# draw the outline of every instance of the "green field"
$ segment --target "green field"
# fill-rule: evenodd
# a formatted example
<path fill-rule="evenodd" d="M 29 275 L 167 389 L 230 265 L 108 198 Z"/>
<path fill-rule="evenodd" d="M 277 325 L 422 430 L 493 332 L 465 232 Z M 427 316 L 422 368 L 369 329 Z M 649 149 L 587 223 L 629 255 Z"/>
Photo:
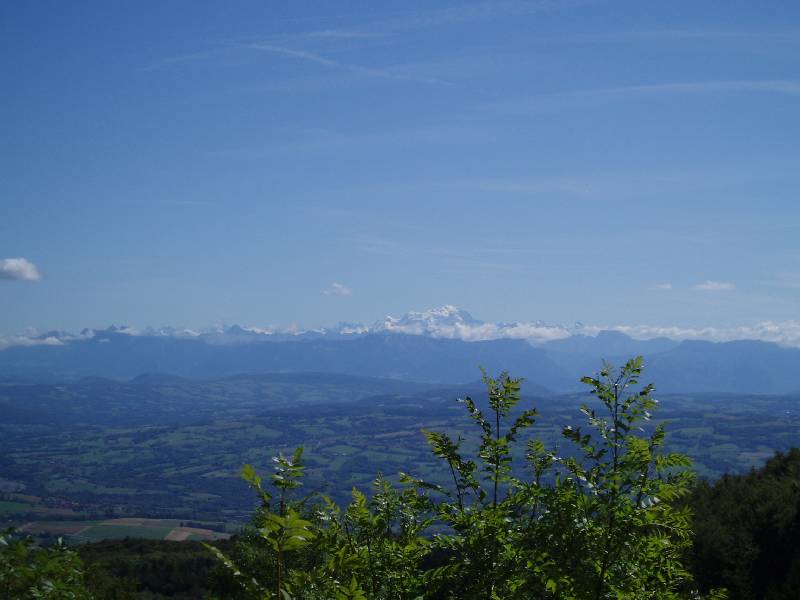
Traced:
<path fill-rule="evenodd" d="M 191 526 L 175 519 L 147 519 L 127 518 L 123 519 L 75 521 L 34 521 L 21 524 L 18 530 L 36 537 L 61 537 L 69 543 L 78 544 L 98 541 L 131 538 L 180 541 L 191 540 L 210 540 L 227 539 L 231 534 L 218 530 L 222 527 L 218 524 L 208 524 L 205 528 L 192 522 Z"/>
<path fill-rule="evenodd" d="M 0 478 L 14 493 L 0 494 L 0 519 L 13 522 L 52 519 L 103 519 L 143 515 L 164 519 L 246 522 L 255 505 L 255 497 L 239 476 L 243 463 L 252 463 L 261 473 L 271 469 L 271 456 L 304 445 L 306 472 L 304 492 L 325 492 L 339 502 L 346 501 L 353 486 L 368 490 L 378 472 L 394 479 L 400 470 L 435 480 L 444 476 L 440 463 L 431 455 L 420 429 L 431 428 L 466 437 L 465 448 L 471 447 L 475 429 L 455 399 L 469 394 L 480 400 L 485 393 L 478 387 L 413 387 L 403 382 L 313 377 L 296 385 L 264 376 L 251 379 L 242 377 L 212 382 L 176 382 L 148 385 L 98 381 L 85 384 L 3 386 L 0 401 L 25 407 L 27 419 L 7 423 L 0 414 Z M 663 396 L 657 417 L 668 421 L 668 446 L 693 456 L 698 474 L 711 478 L 759 465 L 776 451 L 796 445 L 800 428 L 800 398 L 793 396 L 748 396 L 704 394 Z M 571 452 L 560 436 L 562 425 L 580 423 L 579 404 L 592 400 L 583 395 L 525 399 L 541 412 L 530 434 L 565 453 Z M 85 536 L 123 537 L 130 532 L 95 525 Z M 137 535 L 159 538 L 163 533 L 161 524 L 153 529 L 140 525 Z"/>
<path fill-rule="evenodd" d="M 33 505 L 26 503 L 11 501 L 4 501 L 0 500 L 0 515 L 7 515 L 24 512 L 28 512 L 32 507 Z"/>

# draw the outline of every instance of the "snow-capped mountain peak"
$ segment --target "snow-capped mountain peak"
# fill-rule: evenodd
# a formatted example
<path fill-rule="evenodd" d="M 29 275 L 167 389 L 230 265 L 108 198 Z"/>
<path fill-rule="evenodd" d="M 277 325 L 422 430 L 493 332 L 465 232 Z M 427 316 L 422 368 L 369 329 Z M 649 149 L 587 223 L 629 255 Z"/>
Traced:
<path fill-rule="evenodd" d="M 381 321 L 376 322 L 372 328 L 372 332 L 389 332 L 419 335 L 436 335 L 443 330 L 484 325 L 483 322 L 475 319 L 467 312 L 452 305 L 446 305 L 439 308 L 422 311 L 411 311 L 400 317 L 387 316 Z"/>
<path fill-rule="evenodd" d="M 525 339 L 535 343 L 566 337 L 571 334 L 564 327 L 548 325 L 542 322 L 528 323 L 487 323 L 474 318 L 468 312 L 453 305 L 446 305 L 439 308 L 419 312 L 415 311 L 409 312 L 399 318 L 387 316 L 372 327 L 372 332 L 400 333 L 412 335 L 425 335 L 438 338 L 460 339 L 466 341 L 488 340 L 502 338 L 510 338 Z"/>
<path fill-rule="evenodd" d="M 107 342 L 126 337 L 151 337 L 192 339 L 212 345 L 268 342 L 352 339 L 371 334 L 406 334 L 467 341 L 478 341 L 502 339 L 520 339 L 538 345 L 575 336 L 595 338 L 604 332 L 615 331 L 637 340 L 649 340 L 655 338 L 668 338 L 674 340 L 707 340 L 711 341 L 760 340 L 791 347 L 800 347 L 800 321 L 765 322 L 745 327 L 717 328 L 708 327 L 699 329 L 641 325 L 588 325 L 578 322 L 571 325 L 550 324 L 540 321 L 486 322 L 474 318 L 469 312 L 452 305 L 445 305 L 438 308 L 421 311 L 412 311 L 400 316 L 387 316 L 370 327 L 359 323 L 342 322 L 329 328 L 303 329 L 296 325 L 282 326 L 248 326 L 220 324 L 204 329 L 192 329 L 172 326 L 137 328 L 124 325 L 114 325 L 101 329 L 84 329 L 78 333 L 56 330 L 42 332 L 31 329 L 22 334 L 0 336 L 0 351 L 15 346 L 62 346 L 80 342 Z M 607 342 L 610 337 L 607 333 L 601 341 Z"/>

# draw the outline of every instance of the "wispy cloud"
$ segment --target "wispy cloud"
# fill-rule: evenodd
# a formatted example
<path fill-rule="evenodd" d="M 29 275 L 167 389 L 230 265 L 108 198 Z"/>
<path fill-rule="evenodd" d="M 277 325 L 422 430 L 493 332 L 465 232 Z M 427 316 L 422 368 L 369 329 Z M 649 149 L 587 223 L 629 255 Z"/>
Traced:
<path fill-rule="evenodd" d="M 312 130 L 302 131 L 295 139 L 257 147 L 248 147 L 216 151 L 212 154 L 248 157 L 267 156 L 277 154 L 284 155 L 289 152 L 328 151 L 333 150 L 373 148 L 382 146 L 415 145 L 455 145 L 465 143 L 476 143 L 487 138 L 487 133 L 480 129 L 442 124 L 437 125 L 363 133 L 343 132 L 328 130 Z"/>
<path fill-rule="evenodd" d="M 500 102 L 492 104 L 489 108 L 511 112 L 548 111 L 570 108 L 577 108 L 598 103 L 642 97 L 689 94 L 700 95 L 726 93 L 765 93 L 791 95 L 800 95 L 800 80 L 729 80 L 725 81 L 708 81 L 661 83 L 599 88 L 542 94 L 525 99 Z"/>
<path fill-rule="evenodd" d="M 20 281 L 37 281 L 41 279 L 39 271 L 35 264 L 22 257 L 13 258 L 0 259 L 0 279 Z"/>
<path fill-rule="evenodd" d="M 713 292 L 724 291 L 732 291 L 736 289 L 736 285 L 732 283 L 708 280 L 706 281 L 692 286 L 694 290 L 701 291 L 709 291 Z"/>
<path fill-rule="evenodd" d="M 668 291 L 673 289 L 673 287 L 671 283 L 657 283 L 652 285 L 648 288 L 651 290 L 660 291 Z"/>
<path fill-rule="evenodd" d="M 352 295 L 352 289 L 343 284 L 339 282 L 334 281 L 326 288 L 322 290 L 322 294 L 328 296 L 347 296 Z"/>
<path fill-rule="evenodd" d="M 187 53 L 175 56 L 167 57 L 155 60 L 150 63 L 135 69 L 140 72 L 151 72 L 178 66 L 190 64 L 208 60 L 216 57 L 230 49 L 227 47 L 209 50 Z"/>
<path fill-rule="evenodd" d="M 185 199 L 183 200 L 171 200 L 164 203 L 168 205 L 186 208 L 198 208 L 215 207 L 220 205 L 215 202 L 205 200 Z"/>
<path fill-rule="evenodd" d="M 152 71 L 177 65 L 210 59 L 236 48 L 260 46 L 261 50 L 277 52 L 318 63 L 333 68 L 345 69 L 378 77 L 432 83 L 448 83 L 438 79 L 417 78 L 400 73 L 393 69 L 372 68 L 335 60 L 313 52 L 285 46 L 301 40 L 335 41 L 352 41 L 376 39 L 399 33 L 460 23 L 483 22 L 503 18 L 511 18 L 557 11 L 587 4 L 594 0 L 506 0 L 503 1 L 463 3 L 443 8 L 401 13 L 389 18 L 376 20 L 356 26 L 325 29 L 272 36 L 268 42 L 248 44 L 229 43 L 219 48 L 159 59 L 137 70 L 142 71 Z"/>
<path fill-rule="evenodd" d="M 442 185 L 486 192 L 518 194 L 541 194 L 564 193 L 579 195 L 583 195 L 587 190 L 586 182 L 576 178 L 538 177 L 536 178 L 496 178 L 466 179 L 450 182 L 443 182 Z"/>
<path fill-rule="evenodd" d="M 459 3 L 453 6 L 407 14 L 375 23 L 373 27 L 392 31 L 411 30 L 447 25 L 458 23 L 481 22 L 502 18 L 521 17 L 528 15 L 547 13 L 589 4 L 589 0 L 499 0 L 489 2 Z"/>
<path fill-rule="evenodd" d="M 342 40 L 372 39 L 384 37 L 383 33 L 378 32 L 347 30 L 341 30 L 330 29 L 326 30 L 314 31 L 300 34 L 296 37 L 323 39 Z"/>
<path fill-rule="evenodd" d="M 800 38 L 798 31 L 789 30 L 781 31 L 716 30 L 704 29 L 674 29 L 668 30 L 613 31 L 600 33 L 589 33 L 547 37 L 540 38 L 535 41 L 550 43 L 556 42 L 571 43 L 623 43 L 631 41 L 666 40 L 735 40 L 778 40 L 796 41 Z"/>
<path fill-rule="evenodd" d="M 392 69 L 386 68 L 374 68 L 332 59 L 313 52 L 267 43 L 251 43 L 244 46 L 250 49 L 273 53 L 318 64 L 326 67 L 350 71 L 373 77 L 389 79 L 421 82 L 425 83 L 444 84 L 450 83 L 443 80 L 430 78 L 420 78 L 400 73 Z"/>
<path fill-rule="evenodd" d="M 686 82 L 628 86 L 596 90 L 590 93 L 605 95 L 623 95 L 673 93 L 698 93 L 721 92 L 758 92 L 779 93 L 795 95 L 800 94 L 800 81 L 794 80 L 729 80 L 727 81 L 712 81 Z"/>

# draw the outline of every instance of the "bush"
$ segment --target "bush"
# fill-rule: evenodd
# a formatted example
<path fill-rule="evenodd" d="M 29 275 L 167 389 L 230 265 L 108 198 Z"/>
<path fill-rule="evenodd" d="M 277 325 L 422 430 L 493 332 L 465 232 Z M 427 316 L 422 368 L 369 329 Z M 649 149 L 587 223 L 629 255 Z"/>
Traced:
<path fill-rule="evenodd" d="M 686 456 L 663 452 L 664 428 L 648 424 L 657 405 L 652 384 L 638 388 L 643 359 L 635 358 L 618 370 L 606 365 L 596 376 L 583 378 L 595 398 L 594 407 L 581 407 L 587 421 L 585 428 L 564 427 L 563 436 L 572 453 L 559 452 L 534 439 L 526 440 L 522 469 L 514 469 L 522 434 L 536 424 L 536 409 L 521 409 L 521 381 L 504 373 L 495 379 L 483 374 L 489 402 L 482 408 L 469 397 L 462 401 L 478 432 L 477 452 L 467 457 L 464 440 L 442 432 L 424 431 L 434 454 L 441 459 L 450 482 L 447 486 L 402 474 L 399 488 L 378 477 L 371 499 L 354 489 L 352 503 L 343 510 L 326 498 L 291 498 L 303 478 L 302 448 L 291 457 L 277 456 L 269 488 L 249 464 L 242 473 L 262 500 L 251 530 L 230 557 L 210 547 L 227 568 L 242 597 L 296 599 L 377 599 L 456 598 L 508 599 L 537 598 L 580 599 L 666 599 L 690 596 L 693 581 L 682 560 L 691 544 L 690 511 L 676 501 L 688 494 L 692 477 Z"/>
<path fill-rule="evenodd" d="M 90 600 L 91 596 L 85 586 L 82 563 L 76 553 L 66 548 L 60 541 L 50 548 L 35 548 L 30 539 L 15 536 L 11 530 L 0 534 L 0 598 L 42 600 Z"/>

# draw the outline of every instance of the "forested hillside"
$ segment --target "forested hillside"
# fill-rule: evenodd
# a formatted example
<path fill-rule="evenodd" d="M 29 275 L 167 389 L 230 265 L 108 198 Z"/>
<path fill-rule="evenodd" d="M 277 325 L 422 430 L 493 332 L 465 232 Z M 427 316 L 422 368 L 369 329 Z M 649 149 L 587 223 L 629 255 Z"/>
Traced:
<path fill-rule="evenodd" d="M 90 544 L 79 551 L 91 568 L 82 572 L 79 557 L 67 549 L 38 550 L 6 535 L 0 582 L 10 594 L 30 594 L 53 585 L 76 597 L 188 597 L 200 595 L 242 598 L 499 598 L 689 598 L 695 591 L 710 597 L 750 598 L 789 599 L 796 581 L 800 454 L 796 449 L 772 459 L 760 471 L 694 484 L 688 457 L 664 450 L 665 426 L 651 424 L 651 413 L 659 408 L 651 387 L 638 384 L 643 364 L 637 358 L 618 371 L 607 369 L 583 380 L 595 398 L 580 408 L 581 420 L 562 428 L 560 443 L 521 434 L 535 431 L 540 412 L 521 396 L 521 381 L 503 374 L 497 379 L 484 376 L 486 399 L 478 403 L 467 396 L 461 405 L 473 427 L 460 431 L 423 430 L 443 476 L 421 477 L 412 463 L 396 485 L 379 475 L 368 495 L 354 489 L 349 504 L 340 507 L 326 497 L 303 491 L 306 467 L 302 449 L 275 458 L 273 473 L 262 475 L 247 464 L 242 474 L 260 502 L 251 524 L 236 540 L 203 547 L 159 542 Z"/>
<path fill-rule="evenodd" d="M 703 481 L 695 488 L 689 502 L 694 514 L 694 540 L 690 562 L 698 583 L 705 589 L 722 586 L 729 589 L 731 600 L 796 600 L 800 587 L 800 448 L 794 448 L 770 459 L 762 468 L 740 475 L 726 475 L 714 482 Z"/>

